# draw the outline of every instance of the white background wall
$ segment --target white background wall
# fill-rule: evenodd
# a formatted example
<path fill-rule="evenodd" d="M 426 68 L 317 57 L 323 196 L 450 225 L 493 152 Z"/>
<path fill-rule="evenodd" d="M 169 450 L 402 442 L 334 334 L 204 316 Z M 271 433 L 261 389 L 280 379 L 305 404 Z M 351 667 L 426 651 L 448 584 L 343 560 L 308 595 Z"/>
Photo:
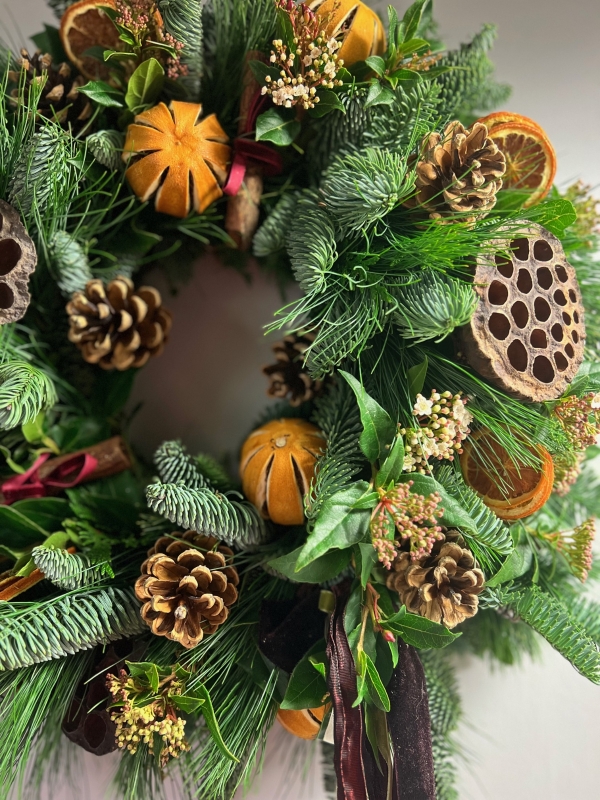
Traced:
<path fill-rule="evenodd" d="M 588 683 L 554 652 L 545 647 L 542 662 L 516 668 L 491 670 L 486 664 L 471 658 L 460 662 L 460 680 L 466 713 L 459 738 L 467 758 L 461 768 L 460 795 L 465 800 L 593 800 L 600 797 L 600 689 Z M 269 361 L 269 348 L 260 331 L 280 302 L 277 291 L 257 275 L 250 286 L 237 275 L 208 261 L 198 264 L 193 282 L 169 304 L 175 315 L 175 329 L 166 355 L 150 364 L 139 377 L 135 396 L 145 402 L 133 429 L 138 442 L 149 452 L 165 437 L 182 437 L 192 449 L 205 449 L 217 454 L 233 452 L 265 400 L 260 366 Z M 438 0 L 436 15 L 448 46 L 454 46 L 476 32 L 483 22 L 498 22 L 500 37 L 494 52 L 498 78 L 515 88 L 507 108 L 531 117 L 545 128 L 559 155 L 558 183 L 563 185 L 580 177 L 594 185 L 600 184 L 600 0 Z M 277 728 L 273 730 L 263 781 L 251 794 L 264 800 L 323 799 L 317 768 L 310 770 L 306 784 L 292 787 L 286 779 L 282 754 L 289 743 L 287 734 Z M 12 17 L 24 35 L 16 36 L 14 24 L 8 24 L 10 38 L 18 42 L 53 18 L 41 0 L 10 0 L 0 7 L 0 20 L 7 21 Z M 63 787 L 57 797 L 99 799 L 113 765 L 110 759 L 84 758 L 85 783 L 72 795 Z"/>

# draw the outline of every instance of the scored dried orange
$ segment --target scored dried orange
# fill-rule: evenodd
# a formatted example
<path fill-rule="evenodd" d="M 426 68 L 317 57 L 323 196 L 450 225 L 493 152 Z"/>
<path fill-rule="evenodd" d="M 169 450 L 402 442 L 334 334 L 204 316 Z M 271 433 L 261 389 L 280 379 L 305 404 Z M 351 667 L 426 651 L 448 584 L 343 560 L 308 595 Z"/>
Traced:
<path fill-rule="evenodd" d="M 286 730 L 299 738 L 309 740 L 314 739 L 318 736 L 324 717 L 332 705 L 326 704 L 318 708 L 295 710 L 280 709 L 277 714 L 277 718 L 280 723 Z"/>
<path fill-rule="evenodd" d="M 126 162 L 133 156 L 137 157 L 125 173 L 132 189 L 142 201 L 146 201 L 156 192 L 155 208 L 159 212 L 182 218 L 188 215 L 192 206 L 199 214 L 223 194 L 221 186 L 226 179 L 231 150 L 227 144 L 228 138 L 214 114 L 201 120 L 202 105 L 179 101 L 172 101 L 169 107 L 162 103 L 136 116 L 135 123 L 128 127 L 123 157 Z"/>
<path fill-rule="evenodd" d="M 461 468 L 465 482 L 479 494 L 486 506 L 502 519 L 512 521 L 526 517 L 538 510 L 545 504 L 551 493 L 554 480 L 554 464 L 548 451 L 540 445 L 527 447 L 531 453 L 537 456 L 541 463 L 533 466 L 513 460 L 505 448 L 493 436 L 490 431 L 484 429 L 475 433 L 467 440 L 460 458 Z"/>
<path fill-rule="evenodd" d="M 103 49 L 118 50 L 121 44 L 118 31 L 102 7 L 108 7 L 115 8 L 113 0 L 82 0 L 68 7 L 62 18 L 60 28 L 60 36 L 64 50 L 68 58 L 79 70 L 86 77 L 91 80 L 108 80 L 110 76 L 110 67 L 100 59 L 84 54 L 92 48 L 99 47 Z"/>
<path fill-rule="evenodd" d="M 556 172 L 556 153 L 543 128 L 527 117 L 515 113 L 502 111 L 487 116 L 478 121 L 488 126 L 488 135 L 505 155 L 506 161 L 506 171 L 503 177 L 503 188 L 528 192 L 529 196 L 523 205 L 528 207 L 542 200 L 551 189 Z"/>

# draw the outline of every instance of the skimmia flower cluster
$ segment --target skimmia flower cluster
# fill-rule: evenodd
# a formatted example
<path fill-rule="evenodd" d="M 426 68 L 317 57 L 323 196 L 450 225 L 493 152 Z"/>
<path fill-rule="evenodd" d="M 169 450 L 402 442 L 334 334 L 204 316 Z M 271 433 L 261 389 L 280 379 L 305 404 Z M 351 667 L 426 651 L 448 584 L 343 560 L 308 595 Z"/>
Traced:
<path fill-rule="evenodd" d="M 564 531 L 544 535 L 545 539 L 553 544 L 556 548 L 565 558 L 574 574 L 581 582 L 585 582 L 592 565 L 593 555 L 592 548 L 595 535 L 595 518 L 589 518 L 571 531 Z"/>
<path fill-rule="evenodd" d="M 433 390 L 429 399 L 418 393 L 413 409 L 413 415 L 420 427 L 400 430 L 405 439 L 404 472 L 429 472 L 429 459 L 448 460 L 452 461 L 455 455 L 462 453 L 462 441 L 469 435 L 472 416 L 466 408 L 466 399 L 459 393 L 453 395 L 448 391 L 441 393 Z"/>
<path fill-rule="evenodd" d="M 138 698 L 146 691 L 138 686 L 134 678 L 125 670 L 121 670 L 119 676 L 107 675 L 107 686 L 113 698 L 111 717 L 116 726 L 116 739 L 119 748 L 126 749 L 133 754 L 141 744 L 145 744 L 150 754 L 154 754 L 154 740 L 156 734 L 162 739 L 163 745 L 160 754 L 161 765 L 165 766 L 171 758 L 177 758 L 181 753 L 190 749 L 184 736 L 185 720 L 178 716 L 175 709 L 167 696 L 182 692 L 182 687 L 178 686 L 178 682 L 174 677 L 159 698 L 154 697 L 146 705 L 137 705 Z"/>
<path fill-rule="evenodd" d="M 443 538 L 442 528 L 437 524 L 443 512 L 439 507 L 441 500 L 440 494 L 433 493 L 427 497 L 409 491 L 414 482 L 410 481 L 395 486 L 388 490 L 382 488 L 378 490 L 380 499 L 372 514 L 370 528 L 373 546 L 377 553 L 380 562 L 389 570 L 398 553 L 398 549 L 405 543 L 409 544 L 411 559 L 415 561 L 422 558 L 431 552 L 434 542 Z"/>
<path fill-rule="evenodd" d="M 557 493 L 562 496 L 566 495 L 581 473 L 581 466 L 585 458 L 585 450 L 595 443 L 600 431 L 600 393 L 589 393 L 580 398 L 574 395 L 560 400 L 553 409 L 553 413 L 563 428 L 574 451 L 571 457 L 566 460 L 556 459 L 556 476 L 554 488 Z"/>
<path fill-rule="evenodd" d="M 293 35 L 292 42 L 288 44 L 279 39 L 273 41 L 273 48 L 269 59 L 274 69 L 274 74 L 266 76 L 262 94 L 271 96 L 275 104 L 288 108 L 299 105 L 305 109 L 313 108 L 319 101 L 317 94 L 319 88 L 332 89 L 336 86 L 342 85 L 342 81 L 336 78 L 338 70 L 344 65 L 337 52 L 341 46 L 339 41 L 326 35 L 328 18 L 319 17 L 304 4 L 297 5 L 293 0 L 279 0 L 278 7 L 281 12 L 288 15 Z"/>
<path fill-rule="evenodd" d="M 115 23 L 125 29 L 131 35 L 133 42 L 132 46 L 142 51 L 149 51 L 161 45 L 173 51 L 166 63 L 168 77 L 174 80 L 187 73 L 187 67 L 181 64 L 181 55 L 184 45 L 164 30 L 164 22 L 156 3 L 152 0 L 116 0 L 115 6 L 116 14 Z"/>

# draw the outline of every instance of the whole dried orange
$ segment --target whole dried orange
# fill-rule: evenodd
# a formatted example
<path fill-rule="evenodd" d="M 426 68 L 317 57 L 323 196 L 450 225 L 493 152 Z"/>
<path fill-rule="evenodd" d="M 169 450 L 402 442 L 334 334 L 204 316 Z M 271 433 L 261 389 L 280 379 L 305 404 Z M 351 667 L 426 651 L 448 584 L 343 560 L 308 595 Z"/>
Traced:
<path fill-rule="evenodd" d="M 118 31 L 111 20 L 102 7 L 114 8 L 114 0 L 82 0 L 68 7 L 62 18 L 60 28 L 60 36 L 66 55 L 85 77 L 92 80 L 108 80 L 110 76 L 110 67 L 101 60 L 84 54 L 90 49 L 96 47 L 115 50 L 121 49 Z"/>
<path fill-rule="evenodd" d="M 527 447 L 531 453 L 537 455 L 542 464 L 533 466 L 514 461 L 504 447 L 493 436 L 490 431 L 483 429 L 474 434 L 467 440 L 460 458 L 460 463 L 465 482 L 480 495 L 486 506 L 502 519 L 512 521 L 526 517 L 538 510 L 545 504 L 551 493 L 554 480 L 554 464 L 548 451 L 540 445 Z"/>
<path fill-rule="evenodd" d="M 491 114 L 478 121 L 488 126 L 488 135 L 505 155 L 506 161 L 506 171 L 503 177 L 503 187 L 528 192 L 529 196 L 523 205 L 528 207 L 542 200 L 551 189 L 556 171 L 556 153 L 543 128 L 527 117 L 510 112 L 502 112 Z"/>

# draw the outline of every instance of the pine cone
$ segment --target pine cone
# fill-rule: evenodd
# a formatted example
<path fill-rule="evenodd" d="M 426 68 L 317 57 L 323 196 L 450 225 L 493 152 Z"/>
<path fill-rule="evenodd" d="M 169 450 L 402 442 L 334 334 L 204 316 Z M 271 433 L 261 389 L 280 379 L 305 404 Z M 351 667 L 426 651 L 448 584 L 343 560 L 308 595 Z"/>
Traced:
<path fill-rule="evenodd" d="M 236 569 L 232 565 L 233 551 L 227 547 L 218 543 L 217 539 L 189 531 L 184 534 L 175 533 L 170 537 L 161 537 L 148 552 L 149 558 L 141 565 L 142 576 L 136 581 L 135 590 L 138 599 L 145 602 L 141 610 L 142 617 L 156 635 L 165 636 L 187 648 L 195 647 L 204 636 L 214 633 L 228 617 L 229 607 L 237 601 L 239 577 Z"/>
<path fill-rule="evenodd" d="M 423 139 L 416 169 L 416 192 L 406 205 L 427 210 L 431 219 L 439 219 L 458 214 L 457 220 L 471 223 L 488 214 L 496 203 L 496 195 L 502 186 L 502 178 L 506 169 L 505 156 L 488 136 L 487 127 L 481 123 L 475 123 L 467 130 L 459 121 L 448 123 L 443 134 L 431 133 Z"/>
<path fill-rule="evenodd" d="M 79 130 L 92 114 L 92 106 L 90 100 L 78 91 L 87 81 L 66 62 L 55 66 L 51 55 L 37 51 L 31 57 L 26 49 L 21 49 L 21 67 L 26 71 L 25 100 L 27 100 L 33 85 L 43 83 L 43 87 L 37 106 L 39 114 L 65 127 L 69 126 L 75 131 Z M 10 79 L 18 83 L 21 78 L 18 72 L 10 72 Z M 11 93 L 16 100 L 19 96 L 19 88 L 14 88 Z"/>
<path fill-rule="evenodd" d="M 263 372 L 269 379 L 270 383 L 267 393 L 270 397 L 283 398 L 288 398 L 291 406 L 296 407 L 306 401 L 313 399 L 321 392 L 324 382 L 320 380 L 313 380 L 304 366 L 304 354 L 316 337 L 314 333 L 305 334 L 291 334 L 285 337 L 283 341 L 275 344 L 272 349 L 277 359 L 276 363 L 263 368 Z"/>
<path fill-rule="evenodd" d="M 412 561 L 409 552 L 401 552 L 392 565 L 392 572 L 387 579 L 387 586 L 398 593 L 401 601 L 409 612 L 417 614 L 452 628 L 476 614 L 478 609 L 478 596 L 484 588 L 484 573 L 475 566 L 476 562 L 471 552 L 463 547 L 464 541 L 456 531 L 447 531 L 444 539 L 435 543 L 431 554 L 417 561 Z"/>
<path fill-rule="evenodd" d="M 161 355 L 171 327 L 171 314 L 161 306 L 161 294 L 152 287 L 141 287 L 136 290 L 131 279 L 120 276 L 109 282 L 105 288 L 101 280 L 95 279 L 87 282 L 84 292 L 74 292 L 71 300 L 66 307 L 70 320 L 69 340 L 78 346 L 86 362 L 99 365 L 106 370 L 116 369 L 122 371 L 132 367 L 142 367 L 151 356 Z"/>

